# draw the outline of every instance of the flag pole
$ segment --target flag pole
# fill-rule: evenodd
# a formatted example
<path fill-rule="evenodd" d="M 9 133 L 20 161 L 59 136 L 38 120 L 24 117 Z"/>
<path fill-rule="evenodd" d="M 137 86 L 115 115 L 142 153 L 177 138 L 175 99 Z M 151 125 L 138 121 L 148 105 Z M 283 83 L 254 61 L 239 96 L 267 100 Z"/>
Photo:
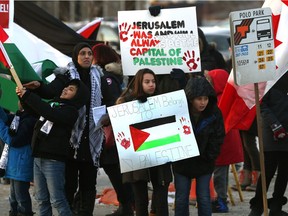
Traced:
<path fill-rule="evenodd" d="M 262 120 L 261 116 L 260 111 L 259 94 L 258 83 L 254 83 L 255 99 L 256 110 L 257 126 L 258 133 L 259 149 L 260 162 L 261 176 L 262 190 L 263 204 L 264 216 L 268 216 L 268 208 L 267 199 L 266 180 L 265 170 L 264 157 L 263 136 L 262 127 Z"/>
<path fill-rule="evenodd" d="M 23 86 L 13 66 L 12 62 L 11 62 L 9 57 L 1 41 L 0 44 L 0 48 L 3 54 L 5 59 L 7 62 L 9 69 L 14 80 L 18 87 L 21 89 L 23 88 Z"/>

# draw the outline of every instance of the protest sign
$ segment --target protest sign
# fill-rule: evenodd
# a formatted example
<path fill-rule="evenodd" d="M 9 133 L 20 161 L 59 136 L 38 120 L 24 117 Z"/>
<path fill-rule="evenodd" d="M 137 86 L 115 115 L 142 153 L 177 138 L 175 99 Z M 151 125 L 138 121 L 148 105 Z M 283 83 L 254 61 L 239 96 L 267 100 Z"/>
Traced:
<path fill-rule="evenodd" d="M 177 91 L 156 96 L 150 97 L 145 103 L 141 103 L 137 100 L 113 106 L 107 108 L 113 129 L 115 139 L 118 151 L 120 163 L 121 173 L 155 166 L 192 157 L 199 155 L 198 147 L 194 135 L 190 120 L 186 97 L 183 90 Z"/>
<path fill-rule="evenodd" d="M 135 75 L 138 70 L 144 68 L 148 68 L 152 70 L 157 74 L 169 74 L 172 68 L 179 68 L 186 72 L 197 72 L 201 71 L 197 23 L 195 7 L 185 7 L 187 8 L 167 9 L 162 9 L 160 14 L 155 17 L 150 15 L 149 10 L 119 11 L 118 14 L 119 34 L 123 69 L 124 75 Z"/>

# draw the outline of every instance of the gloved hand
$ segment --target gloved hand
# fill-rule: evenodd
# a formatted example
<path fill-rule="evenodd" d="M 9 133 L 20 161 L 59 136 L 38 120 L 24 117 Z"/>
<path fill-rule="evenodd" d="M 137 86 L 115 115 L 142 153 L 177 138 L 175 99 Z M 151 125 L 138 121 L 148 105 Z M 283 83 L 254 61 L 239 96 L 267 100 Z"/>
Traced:
<path fill-rule="evenodd" d="M 147 96 L 143 95 L 144 96 L 140 96 L 136 99 L 141 103 L 145 103 L 147 100 Z"/>
<path fill-rule="evenodd" d="M 186 88 L 185 87 L 187 82 L 186 77 L 186 76 L 183 70 L 178 68 L 173 68 L 171 72 L 170 73 L 171 78 L 177 80 L 178 80 L 180 89 Z"/>
<path fill-rule="evenodd" d="M 170 74 L 173 79 L 177 79 L 179 80 L 185 78 L 185 74 L 183 70 L 178 68 L 173 68 L 171 72 L 170 73 Z"/>
<path fill-rule="evenodd" d="M 285 129 L 281 124 L 274 124 L 271 126 L 274 136 L 274 140 L 282 139 L 286 137 L 287 135 L 287 133 Z"/>
<path fill-rule="evenodd" d="M 161 6 L 151 6 L 149 7 L 149 11 L 152 17 L 153 15 L 155 17 L 159 15 L 161 11 Z"/>

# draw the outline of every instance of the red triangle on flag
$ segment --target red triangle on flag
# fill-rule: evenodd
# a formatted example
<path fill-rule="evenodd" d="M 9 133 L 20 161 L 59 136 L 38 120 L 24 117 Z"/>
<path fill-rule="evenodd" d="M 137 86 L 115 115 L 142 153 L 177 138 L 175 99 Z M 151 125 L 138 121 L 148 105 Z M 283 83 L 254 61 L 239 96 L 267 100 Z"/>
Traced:
<path fill-rule="evenodd" d="M 8 35 L 2 27 L 1 25 L 0 27 L 0 41 L 3 43 L 7 40 L 9 36 Z"/>
<path fill-rule="evenodd" d="M 145 141 L 150 135 L 149 133 L 142 131 L 134 127 L 130 126 L 129 125 L 130 131 L 130 132 L 132 140 L 134 146 L 134 150 L 137 151 L 138 149 Z"/>

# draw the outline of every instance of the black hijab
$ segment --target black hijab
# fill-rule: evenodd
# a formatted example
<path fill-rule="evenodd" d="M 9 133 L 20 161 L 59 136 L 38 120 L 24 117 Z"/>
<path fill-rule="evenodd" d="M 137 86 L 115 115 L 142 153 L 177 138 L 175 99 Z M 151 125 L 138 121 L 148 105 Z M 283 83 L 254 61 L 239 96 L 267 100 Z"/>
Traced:
<path fill-rule="evenodd" d="M 88 84 L 90 79 L 90 73 L 89 75 L 90 70 L 90 66 L 89 68 L 84 68 L 79 65 L 78 61 L 78 57 L 80 50 L 86 47 L 88 47 L 91 51 L 92 53 L 92 48 L 88 43 L 84 42 L 77 43 L 74 47 L 72 55 L 72 60 L 80 76 L 80 78 L 84 83 Z"/>

